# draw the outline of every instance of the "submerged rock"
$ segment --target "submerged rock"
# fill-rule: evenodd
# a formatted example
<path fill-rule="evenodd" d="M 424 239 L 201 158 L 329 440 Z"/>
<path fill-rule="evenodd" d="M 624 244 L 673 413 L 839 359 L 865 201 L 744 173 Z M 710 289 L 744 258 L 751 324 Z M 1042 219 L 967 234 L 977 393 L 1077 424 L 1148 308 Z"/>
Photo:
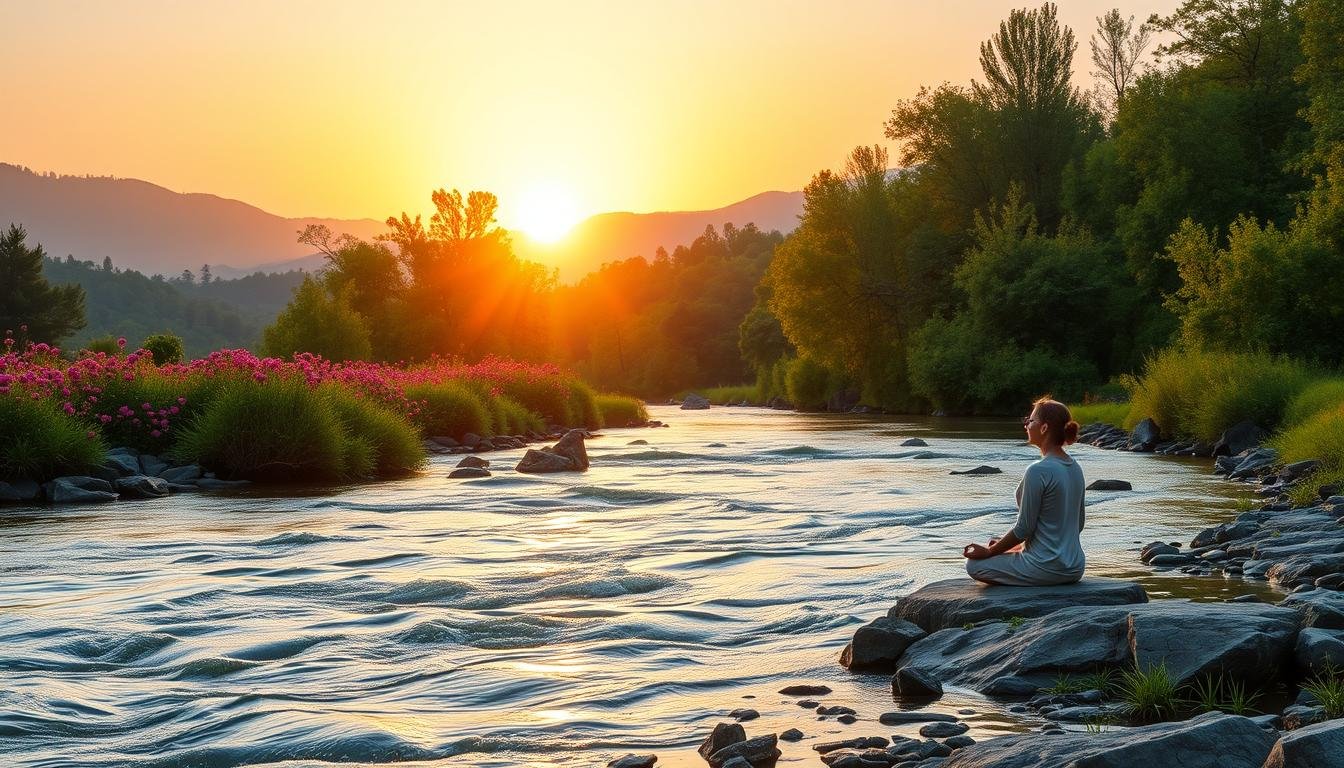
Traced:
<path fill-rule="evenodd" d="M 1074 584 L 1036 587 L 1021 587 L 988 585 L 965 578 L 944 580 L 931 583 L 900 599 L 888 612 L 888 618 L 906 620 L 929 632 L 991 619 L 1005 619 L 1016 616 L 1027 618 L 1038 617 L 1067 607 L 1117 605 L 1146 603 L 1148 599 L 1142 587 L 1132 582 L 1099 577 L 1086 577 Z"/>
<path fill-rule="evenodd" d="M 474 455 L 469 455 L 464 457 L 457 463 L 456 467 L 471 467 L 483 469 L 488 468 L 490 461 Z"/>
<path fill-rule="evenodd" d="M 880 723 L 886 725 L 896 725 L 920 722 L 957 722 L 958 718 L 948 714 L 926 711 L 915 710 L 907 711 L 899 711 L 883 713 L 879 718 Z"/>
<path fill-rule="evenodd" d="M 628 754 L 620 758 L 611 761 L 607 764 L 608 768 L 651 768 L 657 763 L 657 758 L 654 754 L 643 755 Z"/>
<path fill-rule="evenodd" d="M 928 443 L 922 439 L 918 438 L 909 438 L 900 443 L 900 446 L 905 447 L 927 447 Z"/>
<path fill-rule="evenodd" d="M 1132 491 L 1132 484 L 1128 481 L 1104 479 L 1100 479 L 1093 482 L 1086 487 L 1086 490 L 1093 491 Z"/>
<path fill-rule="evenodd" d="M 469 479 L 491 477 L 492 473 L 484 468 L 471 466 L 459 467 L 451 471 L 448 475 L 448 479 Z"/>
<path fill-rule="evenodd" d="M 956 722 L 934 722 L 919 728 L 919 735 L 930 738 L 946 738 L 958 736 L 965 733 L 969 730 L 969 726 L 964 723 Z"/>
<path fill-rule="evenodd" d="M 969 470 L 953 470 L 948 474 L 955 475 L 990 475 L 1003 473 L 1001 469 L 987 465 L 981 465 Z"/>
<path fill-rule="evenodd" d="M 541 473 L 567 471 L 584 471 L 590 466 L 584 442 L 586 432 L 580 428 L 567 431 L 560 440 L 553 446 L 538 449 L 529 449 L 524 455 L 515 468 L 517 472 L 534 473 Z"/>
<path fill-rule="evenodd" d="M 1012 735 L 985 740 L 957 751 L 942 764 L 943 768 L 1063 768 L 1067 766 L 1086 766 L 1090 768 L 1132 768 L 1136 766 L 1180 766 L 1184 768 L 1260 768 L 1275 745 L 1275 738 L 1248 718 L 1220 713 L 1208 713 L 1190 720 L 1132 728 L 1108 730 L 1101 733 L 1061 733 L 1045 738 L 1035 734 Z"/>
<path fill-rule="evenodd" d="M 819 684 L 795 684 L 781 688 L 777 693 L 788 696 L 820 696 L 832 693 L 832 689 L 828 686 Z"/>
<path fill-rule="evenodd" d="M 709 400 L 695 393 L 689 393 L 684 399 L 681 404 L 680 409 L 685 410 L 702 410 L 711 408 Z"/>

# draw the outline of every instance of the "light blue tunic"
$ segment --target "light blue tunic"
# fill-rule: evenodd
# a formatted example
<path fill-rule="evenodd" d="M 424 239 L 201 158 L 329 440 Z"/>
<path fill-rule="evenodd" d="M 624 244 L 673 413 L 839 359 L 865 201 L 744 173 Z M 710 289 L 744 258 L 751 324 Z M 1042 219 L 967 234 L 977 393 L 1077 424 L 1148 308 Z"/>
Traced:
<path fill-rule="evenodd" d="M 1017 489 L 1018 518 L 1011 532 L 1024 542 L 1023 552 L 1002 554 L 979 560 L 967 560 L 966 567 L 969 575 L 978 580 L 996 584 L 1023 586 L 1068 584 L 1080 580 L 1085 568 L 1085 557 L 1079 538 L 1085 523 L 1083 473 L 1077 462 L 1048 455 L 1029 465 Z"/>

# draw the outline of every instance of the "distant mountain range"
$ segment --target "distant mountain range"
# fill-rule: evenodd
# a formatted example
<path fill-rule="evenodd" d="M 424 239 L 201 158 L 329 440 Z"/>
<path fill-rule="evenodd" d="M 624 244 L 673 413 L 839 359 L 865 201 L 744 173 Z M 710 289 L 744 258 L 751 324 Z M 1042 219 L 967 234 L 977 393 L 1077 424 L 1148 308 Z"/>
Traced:
<path fill-rule="evenodd" d="M 209 263 L 214 274 L 226 278 L 256 271 L 283 271 L 296 268 L 315 269 L 323 259 L 295 240 L 297 232 L 310 223 L 326 224 L 334 231 L 368 239 L 387 230 L 382 222 L 371 219 L 284 218 L 242 202 L 201 193 L 178 193 L 142 180 L 105 177 L 61 176 L 35 173 L 23 167 L 0 163 L 0 228 L 16 222 L 27 229 L 29 244 L 41 244 L 50 257 L 72 254 L 78 259 L 98 262 L 109 256 L 118 267 L 171 275 Z M 694 212 L 604 213 L 583 220 L 560 244 L 539 244 L 518 233 L 514 240 L 519 255 L 559 269 L 561 280 L 574 281 L 606 262 L 637 256 L 652 257 L 659 245 L 671 251 L 679 244 L 689 244 L 710 225 L 755 223 L 761 230 L 794 230 L 803 204 L 801 192 L 766 192 L 722 208 Z"/>

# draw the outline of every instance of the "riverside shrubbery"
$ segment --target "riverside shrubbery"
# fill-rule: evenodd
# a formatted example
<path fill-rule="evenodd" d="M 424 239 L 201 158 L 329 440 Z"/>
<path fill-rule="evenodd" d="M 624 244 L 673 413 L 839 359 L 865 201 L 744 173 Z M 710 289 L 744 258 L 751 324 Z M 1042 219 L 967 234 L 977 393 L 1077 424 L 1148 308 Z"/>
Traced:
<path fill-rule="evenodd" d="M 306 480 L 341 480 L 402 475 L 424 463 L 422 436 L 478 434 L 484 436 L 544 431 L 551 425 L 599 428 L 607 409 L 620 424 L 645 418 L 640 402 L 614 396 L 602 400 L 582 382 L 557 367 L 488 359 L 472 366 L 436 359 L 408 367 L 362 362 L 335 363 L 304 353 L 290 361 L 256 356 L 244 350 L 223 350 L 187 363 L 156 363 L 148 349 L 125 354 L 83 353 L 74 361 L 61 358 L 58 349 L 40 343 L 16 352 L 11 338 L 0 358 L 0 479 L 45 479 L 62 474 L 85 471 L 103 461 L 107 444 L 199 463 L 226 478 Z"/>

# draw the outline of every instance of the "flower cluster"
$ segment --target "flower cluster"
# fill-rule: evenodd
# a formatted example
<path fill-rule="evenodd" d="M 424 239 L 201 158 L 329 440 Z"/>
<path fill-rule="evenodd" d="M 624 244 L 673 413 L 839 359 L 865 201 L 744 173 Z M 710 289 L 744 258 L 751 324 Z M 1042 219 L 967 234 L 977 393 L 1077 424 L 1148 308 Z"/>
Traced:
<path fill-rule="evenodd" d="M 189 414 L 204 392 L 220 379 L 249 380 L 260 385 L 276 377 L 299 377 L 312 387 L 334 384 L 375 400 L 414 420 L 424 403 L 407 397 L 408 387 L 458 382 L 474 385 L 494 396 L 508 393 L 525 400 L 519 393 L 540 393 L 541 397 L 565 398 L 570 377 L 557 366 L 491 358 L 472 364 L 438 358 L 412 365 L 359 362 L 336 363 L 311 354 L 297 354 L 292 361 L 258 357 L 245 349 L 219 350 L 203 358 L 187 362 L 155 366 L 150 352 L 142 349 L 124 355 L 84 351 L 74 360 L 63 359 L 58 348 L 43 344 L 29 344 L 17 352 L 12 334 L 6 336 L 0 360 L 0 396 L 50 398 L 67 414 L 87 421 L 115 441 L 132 444 L 164 445 L 180 419 Z"/>

